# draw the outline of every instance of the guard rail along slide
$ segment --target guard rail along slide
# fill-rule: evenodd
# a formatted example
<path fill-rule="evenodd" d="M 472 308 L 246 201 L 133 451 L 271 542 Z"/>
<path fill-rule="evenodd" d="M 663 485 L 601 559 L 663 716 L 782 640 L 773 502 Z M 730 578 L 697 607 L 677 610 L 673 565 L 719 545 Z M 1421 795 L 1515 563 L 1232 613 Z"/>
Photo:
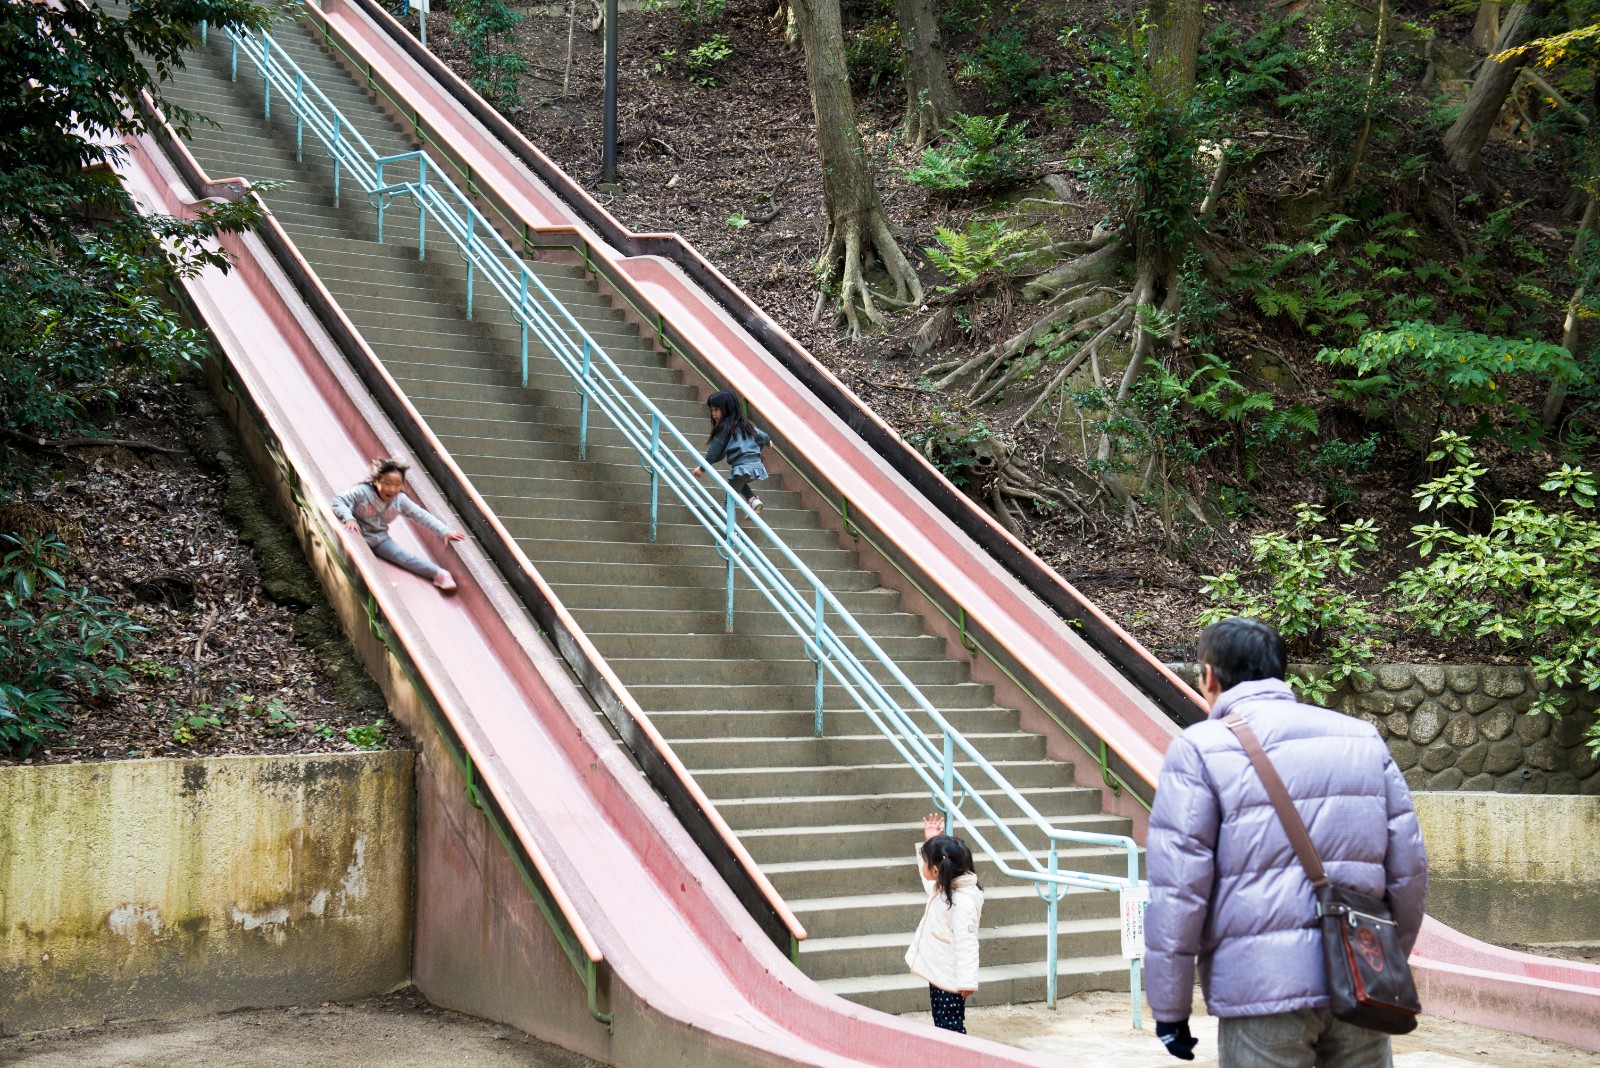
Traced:
<path fill-rule="evenodd" d="M 862 980 L 909 932 L 850 929 L 841 917 L 872 914 L 866 899 L 818 898 L 803 924 L 784 899 L 850 866 L 877 877 L 875 851 L 906 836 L 899 814 L 855 831 L 852 859 L 813 869 L 782 851 L 792 830 L 759 823 L 797 792 L 833 839 L 827 816 L 892 781 L 905 804 L 937 802 L 986 857 L 989 872 L 1015 876 L 1046 901 L 1047 923 L 1006 929 L 1018 972 L 984 988 L 1025 997 L 1024 971 L 1056 995 L 1059 904 L 1107 897 L 1063 892 L 1128 888 L 1138 881 L 1137 837 L 1166 742 L 1200 711 L 1192 693 L 938 475 L 676 237 L 627 233 L 372 4 L 334 3 L 268 39 L 213 41 L 210 55 L 249 112 L 278 136 L 288 178 L 331 169 L 331 208 L 373 216 L 378 242 L 323 229 L 316 193 L 291 189 L 266 200 L 287 225 L 234 243 L 240 272 L 195 282 L 191 299 L 227 354 L 239 394 L 299 491 L 308 542 L 365 604 L 436 721 L 409 724 L 438 753 L 431 774 L 455 762 L 467 784 L 424 807 L 418 852 L 438 861 L 419 873 L 417 981 L 436 1000 L 505 1020 L 618 1064 L 659 1054 L 665 1040 L 686 1060 L 907 1062 L 949 1041 L 824 993 L 786 959 L 811 927 L 802 967 L 853 1000 L 898 1009 L 906 985 Z M 777 660 L 773 684 L 741 686 L 741 664 L 710 684 L 667 674 L 603 602 L 615 589 L 536 532 L 547 517 L 508 512 L 534 456 L 489 455 L 481 441 L 509 442 L 557 404 L 530 405 L 529 395 L 576 407 L 576 459 L 540 485 L 611 480 L 649 519 L 630 524 L 649 550 L 641 580 L 684 575 L 686 603 L 670 605 L 686 649 L 727 649 L 748 637 L 757 660 Z M 414 453 L 442 492 L 476 538 L 462 598 L 440 609 L 430 589 L 393 585 L 366 554 L 346 552 L 317 501 L 360 469 L 363 455 Z M 1417 958 L 1428 1011 L 1567 1040 L 1599 1033 L 1600 970 L 1490 950 L 1430 924 Z M 756 517 L 721 481 L 711 493 L 688 474 L 696 449 L 682 433 L 706 388 L 736 388 L 779 442 L 783 507 Z M 356 326 L 341 305 L 398 309 L 399 258 L 463 289 L 473 335 L 513 358 L 517 380 L 505 386 L 400 350 L 426 344 L 425 330 L 385 332 L 382 315 Z M 708 731 L 703 706 L 673 702 L 723 687 L 746 690 L 781 732 L 806 711 L 813 735 L 792 750 L 841 765 L 828 780 L 857 782 L 853 796 L 823 792 L 819 767 L 740 768 L 738 736 L 667 733 Z M 129 171 L 167 211 L 182 196 L 240 195 L 210 183 L 180 144 L 165 144 L 170 162 L 142 143 Z M 1067 786 L 1029 747 L 1100 770 L 1098 792 Z M 644 788 L 593 717 L 593 699 L 668 805 Z M 537 945 L 575 965 L 577 985 L 527 965 Z M 879 593 L 891 593 L 929 619 L 932 635 L 886 611 Z M 520 614 L 526 607 L 588 692 L 577 690 Z M 921 658 L 928 638 L 973 654 L 969 664 Z M 393 120 L 381 139 L 351 108 L 377 102 Z M 986 723 L 1019 716 L 1023 734 L 962 729 L 957 715 Z M 1115 924 L 1076 912 L 1086 946 Z M 666 369 L 704 387 L 683 394 L 641 333 L 670 354 Z M 1108 816 L 1067 815 L 1091 792 Z M 834 513 L 838 532 L 804 527 L 807 515 Z M 619 319 L 583 310 L 599 296 L 621 310 Z M 1041 934 L 1049 946 L 1044 969 L 1025 955 Z M 856 582 L 858 559 L 888 590 Z M 723 713 L 715 730 L 744 729 L 743 719 Z M 985 1058 L 1026 1057 L 978 1043 Z M 594 511 L 596 534 L 619 513 Z M 901 916 L 904 899 L 875 911 Z"/>

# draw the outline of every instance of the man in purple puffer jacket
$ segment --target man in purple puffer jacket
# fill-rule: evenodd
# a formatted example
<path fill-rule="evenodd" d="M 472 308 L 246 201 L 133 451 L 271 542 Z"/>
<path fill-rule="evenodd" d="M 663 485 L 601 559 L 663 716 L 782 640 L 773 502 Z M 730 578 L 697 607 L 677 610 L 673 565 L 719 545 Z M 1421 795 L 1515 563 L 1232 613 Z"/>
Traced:
<path fill-rule="evenodd" d="M 1195 1041 L 1188 1028 L 1196 961 L 1209 1011 L 1219 1019 L 1220 1068 L 1386 1068 L 1392 1063 L 1388 1036 L 1333 1019 L 1329 1013 L 1314 893 L 1242 744 L 1220 719 L 1232 713 L 1248 721 L 1283 779 L 1333 882 L 1387 901 L 1408 953 L 1424 916 L 1427 884 L 1425 852 L 1408 787 L 1374 727 L 1360 720 L 1296 701 L 1287 682 L 1285 643 L 1274 629 L 1257 620 L 1233 618 L 1210 625 L 1199 638 L 1200 691 L 1212 707 L 1208 720 L 1191 726 L 1168 748 L 1150 820 L 1147 861 L 1151 890 L 1145 928 L 1147 996 L 1162 1040 L 1176 1057 L 1192 1061 Z"/>

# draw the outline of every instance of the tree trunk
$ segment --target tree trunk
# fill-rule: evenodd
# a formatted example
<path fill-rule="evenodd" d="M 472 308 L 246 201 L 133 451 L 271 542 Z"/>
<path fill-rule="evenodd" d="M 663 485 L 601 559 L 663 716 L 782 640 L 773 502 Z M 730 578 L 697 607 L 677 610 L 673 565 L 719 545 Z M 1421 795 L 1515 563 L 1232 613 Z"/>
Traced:
<path fill-rule="evenodd" d="M 1479 4 L 1471 37 L 1473 47 L 1486 52 L 1492 51 L 1499 36 L 1501 3 L 1497 0 L 1485 2 Z"/>
<path fill-rule="evenodd" d="M 1590 197 L 1576 235 L 1572 252 L 1573 262 L 1578 265 L 1580 272 L 1579 280 L 1568 307 L 1561 344 L 1576 360 L 1581 345 L 1580 312 L 1589 286 L 1593 280 L 1583 268 L 1587 244 L 1595 230 L 1597 210 L 1596 199 Z M 1567 385 L 1560 381 L 1552 381 L 1542 406 L 1541 425 L 1547 431 L 1555 429 L 1560 421 L 1567 394 Z"/>
<path fill-rule="evenodd" d="M 1198 45 L 1203 25 L 1203 0 L 1151 0 L 1147 17 L 1148 33 L 1147 62 L 1151 91 L 1159 96 L 1160 107 L 1173 137 L 1194 137 L 1181 118 L 1194 91 Z M 1183 218 L 1168 218 L 1161 228 L 1134 223 L 1136 273 L 1134 297 L 1139 310 L 1130 362 L 1119 389 L 1118 400 L 1126 400 L 1147 357 L 1160 339 L 1149 329 L 1151 312 L 1158 309 L 1169 315 L 1175 312 L 1179 303 L 1177 280 L 1184 252 L 1171 235 L 1188 231 Z M 1192 213 L 1192 207 L 1174 203 L 1174 191 L 1147 182 L 1140 192 L 1134 219 L 1138 219 L 1149 206 L 1166 204 L 1166 212 Z"/>
<path fill-rule="evenodd" d="M 1526 59 L 1521 53 L 1499 61 L 1492 55 L 1484 60 L 1459 117 L 1443 138 L 1447 162 L 1458 172 L 1473 174 L 1481 170 L 1481 152 Z M 1498 54 L 1523 46 L 1535 38 L 1538 23 L 1550 6 L 1548 0 L 1527 0 L 1513 5 L 1503 19 L 1501 32 L 1494 46 Z"/>
<path fill-rule="evenodd" d="M 908 101 L 904 135 L 914 148 L 920 148 L 936 137 L 960 107 L 949 77 L 947 62 L 931 0 L 896 0 L 895 12 L 902 49 L 904 78 Z"/>
<path fill-rule="evenodd" d="M 824 286 L 837 282 L 839 311 L 854 336 L 862 332 L 864 316 L 869 326 L 881 325 L 885 318 L 876 301 L 902 305 L 921 303 L 923 288 L 889 229 L 860 134 L 848 79 L 839 0 L 790 0 L 805 55 L 823 178 L 825 230 L 817 271 Z M 865 262 L 875 251 L 895 288 L 894 298 L 873 295 L 864 278 Z M 819 295 L 818 315 L 826 299 Z"/>
<path fill-rule="evenodd" d="M 1379 0 L 1373 59 L 1363 106 L 1363 122 L 1358 134 L 1352 154 L 1351 163 L 1343 184 L 1345 191 L 1353 188 L 1363 165 L 1373 125 L 1373 111 L 1378 90 L 1381 84 L 1389 31 L 1391 6 L 1389 0 Z"/>

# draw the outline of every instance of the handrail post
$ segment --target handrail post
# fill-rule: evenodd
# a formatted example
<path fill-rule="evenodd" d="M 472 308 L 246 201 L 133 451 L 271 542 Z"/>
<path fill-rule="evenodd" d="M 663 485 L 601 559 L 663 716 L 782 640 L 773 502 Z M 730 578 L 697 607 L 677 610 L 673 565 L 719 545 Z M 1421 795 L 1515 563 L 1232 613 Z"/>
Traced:
<path fill-rule="evenodd" d="M 520 273 L 520 292 L 518 310 L 520 325 L 521 369 L 521 383 L 524 388 L 528 386 L 529 368 L 529 353 L 528 349 L 529 329 L 528 294 L 528 269 L 524 266 Z"/>
<path fill-rule="evenodd" d="M 579 387 L 580 397 L 580 426 L 579 459 L 586 460 L 588 426 L 590 405 L 590 385 L 592 362 L 592 347 L 587 337 L 584 342 L 583 355 Z"/>
<path fill-rule="evenodd" d="M 725 538 L 727 546 L 726 559 L 726 599 L 725 632 L 732 634 L 734 629 L 735 549 L 734 540 L 736 529 L 736 516 L 735 493 L 730 490 L 725 497 L 725 513 L 726 517 Z"/>
<path fill-rule="evenodd" d="M 208 43 L 208 20 L 201 20 L 200 25 L 200 41 L 203 46 Z"/>
<path fill-rule="evenodd" d="M 652 421 L 650 455 L 651 488 L 650 495 L 650 540 L 653 544 L 657 540 L 659 509 L 659 460 L 661 421 L 659 414 L 652 414 Z"/>
<path fill-rule="evenodd" d="M 813 627 L 814 656 L 815 660 L 814 737 L 822 738 L 824 730 L 824 718 L 823 714 L 825 681 L 821 639 L 824 623 L 824 599 L 822 589 L 818 588 L 815 592 L 815 611 Z"/>
<path fill-rule="evenodd" d="M 377 238 L 379 243 L 384 243 L 384 229 L 385 195 L 379 191 L 376 206 L 378 219 L 377 224 Z M 383 161 L 380 159 L 375 162 L 375 185 L 380 191 L 383 187 Z"/>
<path fill-rule="evenodd" d="M 237 37 L 230 33 L 231 48 L 230 51 L 230 81 L 237 82 L 237 67 L 238 45 Z"/>
<path fill-rule="evenodd" d="M 303 162 L 303 133 L 304 111 L 304 72 L 297 72 L 296 81 L 295 113 L 296 121 L 296 163 Z"/>
<path fill-rule="evenodd" d="M 1047 894 L 1047 965 L 1046 990 L 1048 1008 L 1055 1009 L 1057 1000 L 1058 972 L 1058 933 L 1059 899 L 1065 889 L 1053 881 L 1046 884 Z M 1058 852 L 1058 842 L 1052 837 L 1050 844 L 1047 872 L 1054 877 L 1059 871 Z M 1138 993 L 1136 988 L 1133 995 L 1137 1003 Z"/>
<path fill-rule="evenodd" d="M 954 741 L 950 731 L 946 729 L 944 736 L 942 775 L 942 799 L 947 833 L 953 829 L 955 809 L 954 797 Z"/>
<path fill-rule="evenodd" d="M 335 205 L 337 208 L 340 203 L 340 187 L 342 140 L 342 112 L 336 109 L 335 114 L 332 155 L 334 163 L 333 168 L 333 185 Z"/>
<path fill-rule="evenodd" d="M 428 158 L 424 153 L 418 156 L 419 166 L 418 188 L 413 198 L 418 210 L 419 220 L 418 256 L 419 261 L 425 259 L 427 211 L 426 203 L 427 187 L 427 168 Z"/>
<path fill-rule="evenodd" d="M 466 317 L 469 321 L 473 319 L 474 301 L 474 271 L 475 211 L 469 206 L 466 213 L 467 217 L 466 251 L 467 271 L 466 285 L 467 297 Z"/>
<path fill-rule="evenodd" d="M 271 78 L 266 66 L 266 51 L 263 47 L 263 62 L 261 72 L 264 88 L 264 121 L 270 121 L 271 87 Z"/>

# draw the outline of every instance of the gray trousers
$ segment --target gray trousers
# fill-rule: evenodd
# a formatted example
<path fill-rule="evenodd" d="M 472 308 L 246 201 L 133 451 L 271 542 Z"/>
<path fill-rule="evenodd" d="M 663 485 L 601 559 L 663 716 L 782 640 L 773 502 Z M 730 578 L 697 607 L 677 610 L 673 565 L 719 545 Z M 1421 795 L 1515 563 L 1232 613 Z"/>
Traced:
<path fill-rule="evenodd" d="M 1327 1007 L 1251 1017 L 1221 1017 L 1218 1041 L 1220 1068 L 1391 1068 L 1392 1060 L 1389 1036 L 1334 1019 Z"/>
<path fill-rule="evenodd" d="M 443 569 L 430 560 L 406 549 L 390 536 L 370 546 L 376 555 L 415 574 L 431 579 Z"/>

